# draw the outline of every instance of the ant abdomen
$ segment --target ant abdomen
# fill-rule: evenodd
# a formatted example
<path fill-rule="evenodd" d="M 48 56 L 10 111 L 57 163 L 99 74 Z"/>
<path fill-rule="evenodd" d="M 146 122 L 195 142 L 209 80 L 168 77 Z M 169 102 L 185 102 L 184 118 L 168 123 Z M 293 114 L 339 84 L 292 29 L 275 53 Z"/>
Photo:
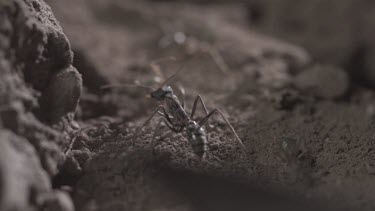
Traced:
<path fill-rule="evenodd" d="M 202 141 L 197 142 L 193 144 L 191 144 L 194 154 L 195 154 L 199 157 L 202 158 L 208 149 L 206 138 L 205 136 L 204 139 L 201 139 Z"/>
<path fill-rule="evenodd" d="M 195 154 L 199 157 L 202 158 L 207 150 L 208 150 L 207 142 L 207 135 L 204 129 L 197 124 L 196 122 L 192 121 L 187 128 L 186 133 L 187 131 L 187 137 L 189 142 L 192 147 L 194 154 Z"/>

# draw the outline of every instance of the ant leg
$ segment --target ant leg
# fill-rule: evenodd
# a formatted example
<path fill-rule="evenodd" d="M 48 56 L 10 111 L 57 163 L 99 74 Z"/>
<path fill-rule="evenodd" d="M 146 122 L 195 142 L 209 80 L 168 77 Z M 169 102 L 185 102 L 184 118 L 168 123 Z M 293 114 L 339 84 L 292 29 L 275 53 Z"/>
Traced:
<path fill-rule="evenodd" d="M 200 95 L 198 95 L 195 100 L 193 105 L 192 112 L 190 116 L 190 117 L 192 120 L 195 114 L 196 108 L 198 101 L 198 99 L 201 104 L 204 110 L 206 116 L 207 114 L 208 116 L 208 112 L 209 113 L 205 104 L 203 100 Z M 208 124 L 210 128 L 213 128 L 213 124 L 212 126 L 209 122 Z"/>
<path fill-rule="evenodd" d="M 155 131 L 151 140 L 151 148 L 154 155 L 154 151 L 155 143 L 154 141 L 158 134 L 159 129 L 160 129 L 162 124 L 161 123 L 167 124 L 165 125 L 172 131 L 176 133 L 177 131 L 171 124 L 171 123 L 167 122 L 169 121 L 168 120 L 164 119 L 164 118 L 160 120 L 157 125 L 154 131 Z"/>
<path fill-rule="evenodd" d="M 181 84 L 177 84 L 177 87 L 181 95 L 182 106 L 184 110 L 185 108 L 185 90 L 182 86 Z"/>
<path fill-rule="evenodd" d="M 204 110 L 206 115 L 208 115 L 208 111 L 206 106 L 200 95 L 198 95 L 195 100 L 193 105 L 192 112 L 190 116 L 190 117 L 192 120 L 195 114 L 196 108 L 198 101 L 199 100 Z"/>
<path fill-rule="evenodd" d="M 210 55 L 214 62 L 219 68 L 222 73 L 227 73 L 229 72 L 229 68 L 227 63 L 225 61 L 223 57 L 220 53 L 215 47 L 211 46 L 210 47 L 208 51 L 209 55 Z"/>
<path fill-rule="evenodd" d="M 216 108 L 212 111 L 201 120 L 198 124 L 201 128 L 203 126 L 214 113 L 218 113 L 223 119 L 226 123 L 226 124 L 230 129 L 232 133 L 241 146 L 245 151 L 247 154 L 248 152 L 246 148 L 236 132 L 235 131 L 233 127 L 228 120 L 221 111 L 217 108 Z"/>
<path fill-rule="evenodd" d="M 166 116 L 162 113 L 163 112 L 158 111 L 158 114 L 164 117 Z"/>
<path fill-rule="evenodd" d="M 161 128 L 161 122 L 162 124 L 163 120 L 160 120 L 157 125 L 154 131 L 155 131 L 151 140 L 151 150 L 153 155 L 154 153 L 154 145 L 155 147 L 154 141 L 157 136 L 157 131 L 158 133 L 160 126 Z"/>
<path fill-rule="evenodd" d="M 163 112 L 162 116 L 165 117 L 165 118 L 172 127 L 173 123 L 170 116 L 168 114 L 163 106 L 160 108 L 164 111 Z"/>
<path fill-rule="evenodd" d="M 163 109 L 165 113 L 164 107 L 161 105 L 158 106 L 158 107 L 148 119 L 138 128 L 135 135 L 138 136 L 142 128 L 149 123 L 156 114 L 160 114 L 159 111 L 161 109 Z M 167 115 L 165 116 L 168 120 L 169 118 L 169 117 L 166 113 L 165 114 Z"/>
<path fill-rule="evenodd" d="M 171 61 L 171 60 L 175 61 L 176 59 L 173 57 L 163 57 L 165 58 L 161 58 L 151 61 L 149 67 L 150 65 L 150 67 L 154 74 L 162 80 L 166 80 L 165 79 L 163 72 L 162 72 L 159 64 L 166 61 Z"/>
<path fill-rule="evenodd" d="M 158 114 L 165 118 L 167 118 L 167 115 L 169 119 L 173 119 L 174 118 L 170 116 L 167 114 L 162 113 L 164 112 L 158 111 Z M 172 123 L 171 122 L 171 124 L 172 124 Z"/>

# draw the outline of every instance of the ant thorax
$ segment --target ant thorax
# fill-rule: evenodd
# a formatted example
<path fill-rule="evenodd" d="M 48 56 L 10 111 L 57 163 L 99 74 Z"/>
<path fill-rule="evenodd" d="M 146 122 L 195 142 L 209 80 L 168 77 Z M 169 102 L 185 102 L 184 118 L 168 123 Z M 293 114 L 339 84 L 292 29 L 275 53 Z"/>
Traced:
<path fill-rule="evenodd" d="M 171 94 L 167 94 L 164 99 L 166 107 L 173 118 L 173 122 L 181 126 L 185 125 L 189 120 L 189 116 L 187 114 L 185 110 L 182 106 L 176 95 Z"/>
<path fill-rule="evenodd" d="M 191 120 L 187 123 L 186 128 L 187 132 L 193 135 L 205 135 L 205 131 L 204 131 L 203 127 L 199 126 L 196 121 Z"/>

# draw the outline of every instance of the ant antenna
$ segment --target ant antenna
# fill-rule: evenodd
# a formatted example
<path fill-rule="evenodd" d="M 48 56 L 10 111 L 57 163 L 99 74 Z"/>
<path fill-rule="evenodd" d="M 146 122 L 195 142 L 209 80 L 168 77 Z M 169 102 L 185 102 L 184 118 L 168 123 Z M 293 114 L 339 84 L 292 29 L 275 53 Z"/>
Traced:
<path fill-rule="evenodd" d="M 177 71 L 163 82 L 159 87 L 160 88 L 161 88 L 166 85 L 166 84 L 174 79 L 174 77 L 186 67 L 186 64 L 193 60 L 196 56 L 197 55 L 195 55 L 191 57 L 180 66 Z"/>
<path fill-rule="evenodd" d="M 159 63 L 166 61 L 176 61 L 176 58 L 172 56 L 171 56 L 169 57 L 168 57 L 156 59 L 152 61 L 151 60 L 149 67 L 150 65 L 151 69 L 155 74 L 156 75 L 161 78 L 164 79 L 164 76 L 160 68 Z"/>
<path fill-rule="evenodd" d="M 155 64 L 154 65 L 165 61 L 169 61 L 173 60 L 171 61 L 176 61 L 176 58 L 172 56 L 168 56 L 170 57 L 165 57 L 153 60 L 152 62 L 151 60 L 151 64 Z"/>
<path fill-rule="evenodd" d="M 137 87 L 145 89 L 148 91 L 152 92 L 155 91 L 152 87 L 143 85 L 135 84 L 110 84 L 112 85 L 107 85 L 101 86 L 101 88 L 102 90 L 114 88 L 120 88 L 133 87 Z M 152 61 L 150 65 L 152 70 L 158 75 L 162 75 L 160 69 L 157 64 L 164 61 L 172 60 L 176 60 L 176 58 L 174 57 L 167 57 L 158 59 Z M 161 88 L 174 79 L 175 76 L 185 68 L 186 64 L 192 60 L 197 56 L 195 55 L 191 57 L 180 66 L 177 71 L 163 82 L 159 87 L 160 88 Z"/>
<path fill-rule="evenodd" d="M 149 91 L 153 91 L 153 88 L 148 86 L 135 84 L 114 84 L 110 85 L 106 85 L 102 86 L 101 87 L 102 90 L 114 88 L 122 88 L 133 87 L 137 87 L 141 88 L 146 89 Z"/>

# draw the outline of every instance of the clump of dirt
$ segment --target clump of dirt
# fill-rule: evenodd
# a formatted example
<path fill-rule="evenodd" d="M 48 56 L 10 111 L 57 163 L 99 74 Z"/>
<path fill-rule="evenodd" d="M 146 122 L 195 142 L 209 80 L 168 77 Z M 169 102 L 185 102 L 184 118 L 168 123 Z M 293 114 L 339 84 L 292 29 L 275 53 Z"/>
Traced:
<path fill-rule="evenodd" d="M 74 210 L 73 205 L 69 196 L 66 192 L 52 189 L 50 178 L 57 174 L 65 159 L 63 151 L 69 140 L 69 132 L 73 129 L 72 125 L 75 111 L 81 92 L 81 76 L 72 65 L 73 55 L 68 41 L 57 21 L 54 17 L 50 8 L 46 3 L 40 0 L 14 0 L 0 2 L 0 132 L 1 136 L 0 183 L 0 210 L 29 210 L 36 209 L 57 210 Z"/>

